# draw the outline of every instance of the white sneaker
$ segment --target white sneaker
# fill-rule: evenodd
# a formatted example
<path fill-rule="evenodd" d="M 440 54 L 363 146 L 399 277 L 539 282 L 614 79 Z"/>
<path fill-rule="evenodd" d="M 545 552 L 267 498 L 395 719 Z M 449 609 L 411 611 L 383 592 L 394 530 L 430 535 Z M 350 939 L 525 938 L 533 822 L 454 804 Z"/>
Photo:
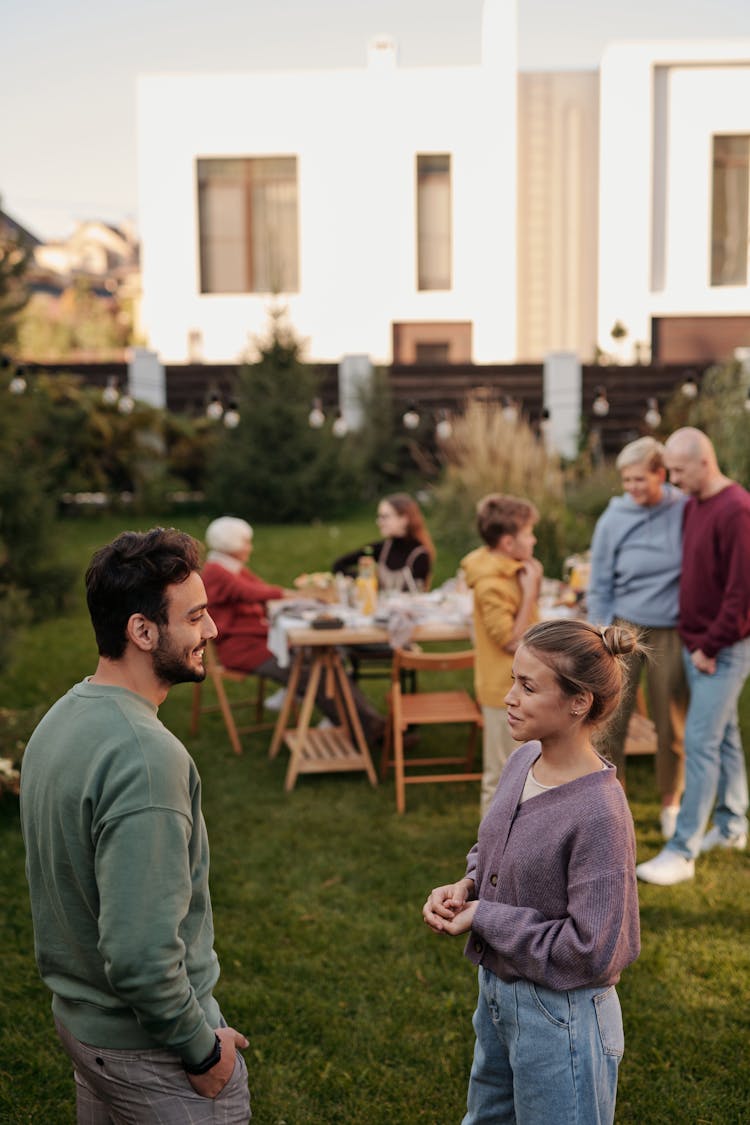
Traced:
<path fill-rule="evenodd" d="M 282 687 L 264 700 L 264 707 L 268 710 L 277 712 L 281 711 L 284 702 L 286 697 L 286 688 Z"/>
<path fill-rule="evenodd" d="M 679 805 L 670 805 L 661 807 L 660 818 L 660 822 L 661 832 L 664 839 L 668 840 L 672 838 L 674 834 L 679 810 Z"/>
<path fill-rule="evenodd" d="M 694 875 L 694 860 L 685 858 L 676 851 L 664 848 L 655 858 L 636 866 L 636 876 L 643 881 L 658 885 L 670 885 L 691 879 Z"/>
<path fill-rule="evenodd" d="M 704 837 L 700 849 L 701 853 L 705 853 L 718 847 L 726 849 L 743 850 L 747 844 L 747 835 L 743 833 L 728 837 L 722 834 L 717 826 L 713 826 Z"/>

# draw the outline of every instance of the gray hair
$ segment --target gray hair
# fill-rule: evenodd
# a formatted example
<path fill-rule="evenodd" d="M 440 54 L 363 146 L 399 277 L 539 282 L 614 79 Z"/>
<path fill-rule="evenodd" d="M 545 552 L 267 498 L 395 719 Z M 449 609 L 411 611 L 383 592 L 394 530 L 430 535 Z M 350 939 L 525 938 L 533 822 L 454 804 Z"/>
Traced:
<path fill-rule="evenodd" d="M 212 521 L 206 530 L 205 541 L 210 550 L 218 551 L 227 554 L 231 554 L 242 548 L 248 536 L 252 539 L 253 535 L 253 529 L 244 519 L 228 516 L 224 516 Z"/>
<path fill-rule="evenodd" d="M 651 436 L 645 436 L 626 445 L 621 451 L 616 460 L 616 468 L 620 470 L 635 464 L 644 464 L 651 472 L 665 467 L 664 457 L 665 453 L 664 445 Z"/>

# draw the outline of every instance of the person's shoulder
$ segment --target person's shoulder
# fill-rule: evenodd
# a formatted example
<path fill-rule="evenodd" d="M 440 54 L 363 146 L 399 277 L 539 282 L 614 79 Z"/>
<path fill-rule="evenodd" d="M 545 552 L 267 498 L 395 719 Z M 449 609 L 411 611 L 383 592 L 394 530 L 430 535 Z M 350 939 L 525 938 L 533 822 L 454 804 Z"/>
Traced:
<path fill-rule="evenodd" d="M 207 561 L 200 573 L 206 587 L 212 586 L 216 587 L 228 582 L 233 578 L 232 573 L 225 567 L 219 563 L 214 561 Z"/>
<path fill-rule="evenodd" d="M 750 512 L 750 492 L 746 489 L 738 482 L 732 481 L 728 487 L 724 490 L 728 495 L 728 499 L 732 506 L 738 509 L 746 512 Z"/>
<path fill-rule="evenodd" d="M 112 716 L 112 736 L 107 749 L 108 767 L 114 770 L 115 788 L 122 793 L 126 805 L 134 807 L 167 807 L 186 812 L 190 810 L 190 793 L 197 782 L 197 770 L 185 746 L 161 721 L 156 714 L 129 706 L 121 700 Z"/>
<path fill-rule="evenodd" d="M 661 503 L 668 509 L 677 509 L 682 511 L 688 502 L 688 495 L 670 483 L 665 483 L 663 487 L 662 499 Z"/>

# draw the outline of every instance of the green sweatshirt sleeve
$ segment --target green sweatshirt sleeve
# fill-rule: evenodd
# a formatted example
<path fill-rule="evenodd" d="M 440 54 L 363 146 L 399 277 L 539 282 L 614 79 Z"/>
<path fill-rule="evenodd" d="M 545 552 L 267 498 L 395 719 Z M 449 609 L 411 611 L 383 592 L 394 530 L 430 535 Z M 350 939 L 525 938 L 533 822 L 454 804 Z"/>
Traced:
<path fill-rule="evenodd" d="M 108 820 L 97 841 L 95 868 L 99 897 L 98 946 L 111 989 L 133 1012 L 145 1031 L 157 1041 L 176 1052 L 188 1063 L 198 1063 L 209 1055 L 214 1045 L 214 1031 L 208 1024 L 191 981 L 189 960 L 202 941 L 211 941 L 212 928 L 205 870 L 191 870 L 191 838 L 194 830 L 188 815 L 170 808 L 150 807 Z M 205 897 L 205 913 L 196 910 L 196 895 Z"/>

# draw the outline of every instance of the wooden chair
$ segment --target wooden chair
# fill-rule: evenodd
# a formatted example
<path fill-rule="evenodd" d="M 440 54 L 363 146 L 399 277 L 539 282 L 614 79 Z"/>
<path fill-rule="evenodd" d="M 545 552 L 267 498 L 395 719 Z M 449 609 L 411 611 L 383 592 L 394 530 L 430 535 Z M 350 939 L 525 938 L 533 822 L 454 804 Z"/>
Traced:
<path fill-rule="evenodd" d="M 351 679 L 355 684 L 364 679 L 391 678 L 393 651 L 388 644 L 369 644 L 365 645 L 345 646 L 344 652 L 348 662 Z M 402 690 L 412 692 L 417 691 L 417 683 L 416 672 L 412 669 L 402 669 Z"/>
<path fill-rule="evenodd" d="M 202 703 L 202 689 L 204 685 L 200 683 L 194 684 L 193 692 L 190 733 L 194 736 L 198 733 L 201 714 L 221 712 L 233 750 L 238 755 L 243 752 L 239 735 L 274 729 L 275 722 L 263 719 L 266 680 L 254 674 L 226 669 L 220 663 L 213 645 L 210 641 L 206 649 L 205 663 L 207 675 L 206 680 L 212 683 L 216 695 L 217 703 L 207 705 Z M 237 700 L 230 700 L 225 687 L 226 682 L 243 683 L 249 680 L 257 680 L 257 691 L 252 697 Z M 233 714 L 233 709 L 253 707 L 255 711 L 255 723 L 238 727 Z"/>
<path fill-rule="evenodd" d="M 384 781 L 389 768 L 395 768 L 396 804 L 398 813 L 405 812 L 405 785 L 410 784 L 474 781 L 481 780 L 482 772 L 472 772 L 477 733 L 483 726 L 481 709 L 466 690 L 404 692 L 402 685 L 402 672 L 407 669 L 424 673 L 457 671 L 472 668 L 474 664 L 474 650 L 446 653 L 429 653 L 395 649 L 393 658 L 388 719 L 381 766 L 381 776 Z M 467 752 L 462 756 L 420 757 L 404 757 L 404 734 L 409 726 L 421 726 L 431 724 L 470 724 Z M 462 765 L 462 772 L 422 773 L 407 775 L 407 769 L 414 767 L 432 767 Z"/>

